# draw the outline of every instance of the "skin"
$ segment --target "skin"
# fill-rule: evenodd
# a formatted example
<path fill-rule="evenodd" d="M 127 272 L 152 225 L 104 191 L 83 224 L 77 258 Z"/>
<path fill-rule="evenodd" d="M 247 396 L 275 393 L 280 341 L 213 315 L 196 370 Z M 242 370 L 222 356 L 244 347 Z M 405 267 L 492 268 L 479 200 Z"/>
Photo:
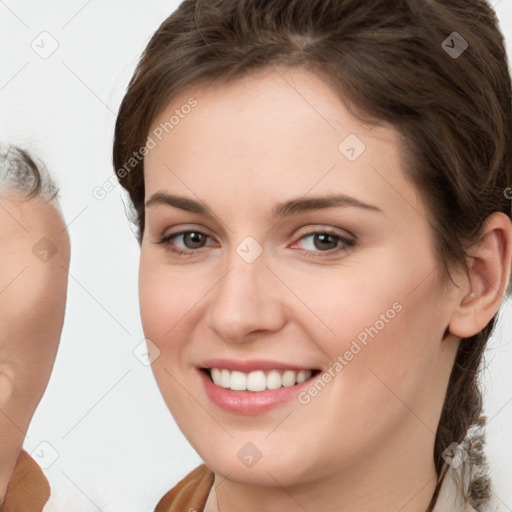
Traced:
<path fill-rule="evenodd" d="M 175 98 L 154 123 L 153 130 L 193 95 L 199 105 L 145 157 L 145 200 L 160 192 L 180 195 L 201 202 L 213 212 L 213 218 L 161 204 L 146 206 L 146 229 L 142 240 L 139 279 L 140 307 L 145 336 L 161 351 L 151 365 L 164 399 L 185 436 L 216 476 L 206 507 L 207 512 L 257 511 L 425 511 L 437 483 L 433 457 L 435 432 L 460 338 L 480 331 L 499 308 L 510 270 L 511 221 L 503 214 L 490 216 L 469 275 L 453 271 L 454 285 L 443 277 L 434 253 L 433 236 L 421 196 L 404 174 L 398 134 L 391 126 L 367 126 L 351 116 L 335 92 L 316 75 L 299 69 L 269 70 L 219 86 L 190 88 Z M 256 417 L 225 412 L 208 399 L 198 376 L 197 365 L 206 358 L 269 359 L 326 370 L 350 347 L 351 341 L 397 302 L 403 309 L 305 406 L 293 400 Z M 342 193 L 379 208 L 380 212 L 352 206 L 335 207 L 289 215 L 279 221 L 270 217 L 271 208 L 287 199 Z M 337 148 L 348 134 L 357 134 L 367 149 L 352 163 Z M 357 241 L 353 247 L 335 241 L 326 248 L 314 243 L 313 233 L 328 229 Z M 264 251 L 251 265 L 237 254 L 236 247 L 251 235 Z M 160 237 L 185 230 L 204 232 L 206 243 L 198 249 L 181 235 L 169 241 L 167 246 L 156 243 Z M 249 469 L 236 456 L 247 442 L 254 443 L 263 457 Z M 190 252 L 188 256 L 171 253 L 169 246 Z M 464 300 L 472 290 L 476 296 Z"/>
<path fill-rule="evenodd" d="M 70 253 L 69 237 L 59 210 L 52 204 L 39 198 L 29 200 L 12 195 L 4 196 L 0 200 L 0 248 L 2 256 L 0 260 L 0 420 L 0 504 L 3 499 L 25 437 L 30 421 L 47 385 L 55 358 L 63 323 Z M 58 251 L 44 263 L 31 250 L 44 236 L 48 238 Z M 48 244 L 40 246 L 43 250 L 49 248 Z"/>

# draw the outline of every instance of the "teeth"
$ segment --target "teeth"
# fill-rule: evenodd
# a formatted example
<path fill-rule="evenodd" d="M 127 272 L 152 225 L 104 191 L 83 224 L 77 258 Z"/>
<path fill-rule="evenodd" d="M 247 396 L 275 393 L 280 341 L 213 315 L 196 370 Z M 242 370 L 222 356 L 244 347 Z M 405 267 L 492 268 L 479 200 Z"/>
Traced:
<path fill-rule="evenodd" d="M 232 373 L 231 371 L 230 388 L 233 390 L 238 390 L 242 391 L 247 389 L 247 375 L 241 372 L 237 371 L 233 371 Z"/>
<path fill-rule="evenodd" d="M 230 371 L 226 369 L 211 368 L 211 374 L 212 380 L 217 385 L 229 389 L 239 391 L 243 391 L 247 390 L 256 392 L 260 391 L 277 389 L 283 386 L 288 387 L 304 382 L 312 376 L 311 370 L 302 370 L 298 371 L 288 370 L 283 371 L 275 369 L 267 372 L 259 370 L 248 373 L 244 373 L 239 371 Z"/>
<path fill-rule="evenodd" d="M 230 386 L 230 380 L 231 378 L 229 370 L 223 369 L 221 372 L 220 381 L 220 385 L 225 388 L 229 388 Z"/>
<path fill-rule="evenodd" d="M 266 379 L 266 385 L 267 389 L 271 390 L 275 389 L 280 388 L 282 384 L 280 371 L 276 370 L 272 370 L 267 374 Z"/>
<path fill-rule="evenodd" d="M 221 381 L 221 370 L 216 368 L 212 368 L 210 372 L 211 374 L 212 380 L 220 385 Z"/>
<path fill-rule="evenodd" d="M 255 371 L 250 373 L 247 377 L 247 389 L 251 391 L 262 391 L 266 389 L 266 377 L 264 371 Z"/>
<path fill-rule="evenodd" d="M 286 370 L 283 374 L 282 378 L 282 385 L 286 387 L 290 387 L 296 384 L 296 372 L 290 370 Z"/>
<path fill-rule="evenodd" d="M 310 378 L 311 374 L 311 372 L 310 371 L 308 376 L 308 372 L 304 370 L 302 370 L 298 372 L 297 377 L 297 383 L 299 384 Z"/>

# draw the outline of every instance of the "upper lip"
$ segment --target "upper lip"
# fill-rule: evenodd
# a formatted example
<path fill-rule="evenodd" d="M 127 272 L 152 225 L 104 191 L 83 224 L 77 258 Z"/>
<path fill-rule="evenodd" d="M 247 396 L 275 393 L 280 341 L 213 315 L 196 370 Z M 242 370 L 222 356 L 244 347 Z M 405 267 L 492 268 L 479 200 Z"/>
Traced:
<path fill-rule="evenodd" d="M 312 370 L 317 369 L 312 366 L 286 363 L 277 361 L 259 359 L 247 360 L 242 360 L 222 359 L 211 359 L 205 360 L 198 366 L 202 369 L 209 369 L 213 368 L 226 369 L 232 371 L 239 371 L 245 373 L 258 370 L 267 370 L 278 369 L 299 371 L 302 370 Z"/>

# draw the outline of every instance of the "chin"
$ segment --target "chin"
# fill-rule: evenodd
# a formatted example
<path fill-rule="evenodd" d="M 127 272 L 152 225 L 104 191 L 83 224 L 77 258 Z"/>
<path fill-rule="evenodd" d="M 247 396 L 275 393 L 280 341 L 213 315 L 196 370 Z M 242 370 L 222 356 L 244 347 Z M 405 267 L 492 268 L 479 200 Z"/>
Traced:
<path fill-rule="evenodd" d="M 267 486 L 271 487 L 281 485 L 291 486 L 313 480 L 318 474 L 318 463 L 315 471 L 309 472 L 304 462 L 309 458 L 306 454 L 300 452 L 300 446 L 291 447 L 287 450 L 281 445 L 280 449 L 273 447 L 263 447 L 259 454 L 257 448 L 249 442 L 242 444 L 242 449 L 237 446 L 241 443 L 233 442 L 233 446 L 224 446 L 219 450 L 212 450 L 211 445 L 203 450 L 194 447 L 208 468 L 221 477 L 242 484 Z M 292 456 L 287 456 L 287 453 L 292 453 Z"/>

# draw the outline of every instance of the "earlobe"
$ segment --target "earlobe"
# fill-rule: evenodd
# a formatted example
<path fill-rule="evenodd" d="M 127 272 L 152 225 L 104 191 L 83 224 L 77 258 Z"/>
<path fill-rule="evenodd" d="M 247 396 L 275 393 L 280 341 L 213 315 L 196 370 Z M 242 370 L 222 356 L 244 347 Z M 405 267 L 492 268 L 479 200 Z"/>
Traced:
<path fill-rule="evenodd" d="M 470 258 L 468 262 L 469 272 L 465 286 L 461 287 L 457 299 L 458 303 L 455 308 L 449 326 L 449 333 L 461 338 L 468 338 L 478 333 L 488 324 L 499 309 L 506 291 L 511 269 L 512 245 L 512 222 L 504 213 L 496 212 L 487 218 L 484 224 L 480 240 L 470 248 Z"/>

